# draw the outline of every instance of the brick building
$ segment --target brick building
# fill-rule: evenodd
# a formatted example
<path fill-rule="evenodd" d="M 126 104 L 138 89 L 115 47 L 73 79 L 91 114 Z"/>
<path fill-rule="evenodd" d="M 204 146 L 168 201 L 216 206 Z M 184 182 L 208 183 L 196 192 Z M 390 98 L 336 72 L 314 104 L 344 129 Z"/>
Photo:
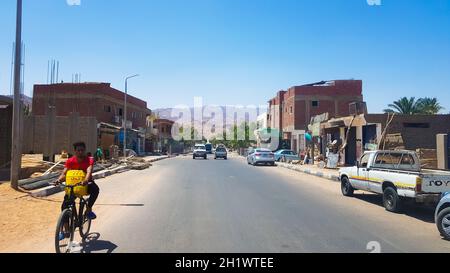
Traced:
<path fill-rule="evenodd" d="M 150 126 L 152 131 L 152 142 L 149 146 L 150 152 L 163 152 L 161 153 L 169 152 L 169 148 L 173 141 L 172 134 L 172 128 L 174 124 L 174 121 L 166 119 L 155 119 Z"/>
<path fill-rule="evenodd" d="M 278 129 L 283 132 L 282 139 L 287 142 L 292 149 L 298 151 L 304 150 L 304 136 L 312 117 L 324 113 L 328 113 L 330 117 L 349 116 L 349 104 L 363 101 L 362 84 L 362 80 L 335 80 L 333 81 L 326 81 L 298 86 L 292 87 L 286 91 L 279 91 L 275 97 L 269 101 L 269 111 L 268 124 L 270 128 Z"/>
<path fill-rule="evenodd" d="M 124 114 L 124 93 L 111 87 L 110 83 L 60 83 L 62 84 L 40 85 L 34 85 L 33 106 L 33 115 L 42 116 L 47 115 L 49 108 L 54 109 L 56 116 L 68 116 L 72 113 L 79 113 L 81 117 L 96 117 L 97 121 L 122 126 L 122 122 Z M 151 112 L 147 107 L 147 103 L 135 97 L 127 95 L 127 114 L 128 126 L 137 129 L 146 127 L 146 118 Z"/>

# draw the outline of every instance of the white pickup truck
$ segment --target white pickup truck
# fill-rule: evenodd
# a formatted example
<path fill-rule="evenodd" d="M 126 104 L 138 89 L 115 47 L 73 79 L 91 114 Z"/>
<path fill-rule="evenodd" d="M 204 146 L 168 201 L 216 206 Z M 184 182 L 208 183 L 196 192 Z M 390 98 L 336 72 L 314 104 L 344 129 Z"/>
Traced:
<path fill-rule="evenodd" d="M 421 169 L 420 161 L 416 153 L 411 151 L 371 151 L 365 153 L 357 163 L 357 166 L 341 168 L 339 172 L 342 193 L 346 196 L 352 196 L 355 189 L 377 193 L 383 195 L 383 203 L 386 209 L 391 212 L 400 212 L 402 203 L 408 199 L 413 200 L 419 203 L 438 203 L 442 192 L 450 192 L 450 172 Z"/>

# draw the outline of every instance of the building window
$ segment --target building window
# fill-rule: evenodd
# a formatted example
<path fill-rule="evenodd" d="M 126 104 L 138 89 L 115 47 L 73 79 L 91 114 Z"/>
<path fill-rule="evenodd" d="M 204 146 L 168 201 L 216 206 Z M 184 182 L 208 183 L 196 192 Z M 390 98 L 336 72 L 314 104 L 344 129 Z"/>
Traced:
<path fill-rule="evenodd" d="M 290 110 L 290 114 L 293 114 L 293 107 L 291 105 Z"/>
<path fill-rule="evenodd" d="M 405 128 L 430 128 L 430 124 L 428 123 L 405 123 L 403 124 Z"/>
<path fill-rule="evenodd" d="M 311 105 L 313 106 L 311 107 L 319 107 L 319 101 L 312 101 Z"/>
<path fill-rule="evenodd" d="M 109 106 L 105 105 L 104 107 L 104 111 L 110 113 L 111 111 L 111 106 Z"/>
<path fill-rule="evenodd" d="M 122 108 L 118 108 L 118 114 L 119 116 L 123 116 L 123 109 Z"/>

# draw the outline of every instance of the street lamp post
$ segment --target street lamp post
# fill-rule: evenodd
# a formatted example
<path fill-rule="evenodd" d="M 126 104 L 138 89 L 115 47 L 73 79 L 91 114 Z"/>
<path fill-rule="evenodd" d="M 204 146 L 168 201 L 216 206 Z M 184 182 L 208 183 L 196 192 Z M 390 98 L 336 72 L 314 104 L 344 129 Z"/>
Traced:
<path fill-rule="evenodd" d="M 124 130 L 123 141 L 123 156 L 126 157 L 126 149 L 127 141 L 126 143 L 127 129 L 127 104 L 128 86 L 128 80 L 132 78 L 140 76 L 137 74 L 132 76 L 126 77 L 125 82 L 125 88 L 124 107 L 124 113 L 123 126 Z"/>

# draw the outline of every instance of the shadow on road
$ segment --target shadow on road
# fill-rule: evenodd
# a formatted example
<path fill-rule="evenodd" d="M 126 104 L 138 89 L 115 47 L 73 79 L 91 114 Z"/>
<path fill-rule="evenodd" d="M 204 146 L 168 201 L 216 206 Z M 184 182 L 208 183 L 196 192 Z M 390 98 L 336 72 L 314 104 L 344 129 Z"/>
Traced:
<path fill-rule="evenodd" d="M 402 212 L 399 214 L 403 214 L 415 218 L 424 222 L 431 223 L 435 223 L 434 215 L 435 207 L 431 206 L 427 206 L 408 202 L 405 202 L 403 206 Z M 358 199 L 378 206 L 383 207 L 382 199 L 382 195 L 370 194 L 355 194 L 354 197 Z M 388 213 L 390 212 L 385 212 Z"/>
<path fill-rule="evenodd" d="M 260 168 L 264 167 L 268 168 L 272 167 L 271 168 L 277 167 L 276 163 L 275 165 L 272 165 L 268 164 L 270 165 L 264 164 L 258 164 L 254 166 L 256 167 L 260 167 Z"/>
<path fill-rule="evenodd" d="M 114 206 L 129 207 L 142 207 L 145 205 L 143 204 L 96 204 L 96 206 Z"/>
<path fill-rule="evenodd" d="M 82 253 L 102 252 L 111 253 L 117 248 L 117 245 L 109 241 L 99 240 L 101 235 L 98 233 L 92 233 L 87 236 L 87 237 L 83 242 L 81 245 L 82 247 Z"/>

